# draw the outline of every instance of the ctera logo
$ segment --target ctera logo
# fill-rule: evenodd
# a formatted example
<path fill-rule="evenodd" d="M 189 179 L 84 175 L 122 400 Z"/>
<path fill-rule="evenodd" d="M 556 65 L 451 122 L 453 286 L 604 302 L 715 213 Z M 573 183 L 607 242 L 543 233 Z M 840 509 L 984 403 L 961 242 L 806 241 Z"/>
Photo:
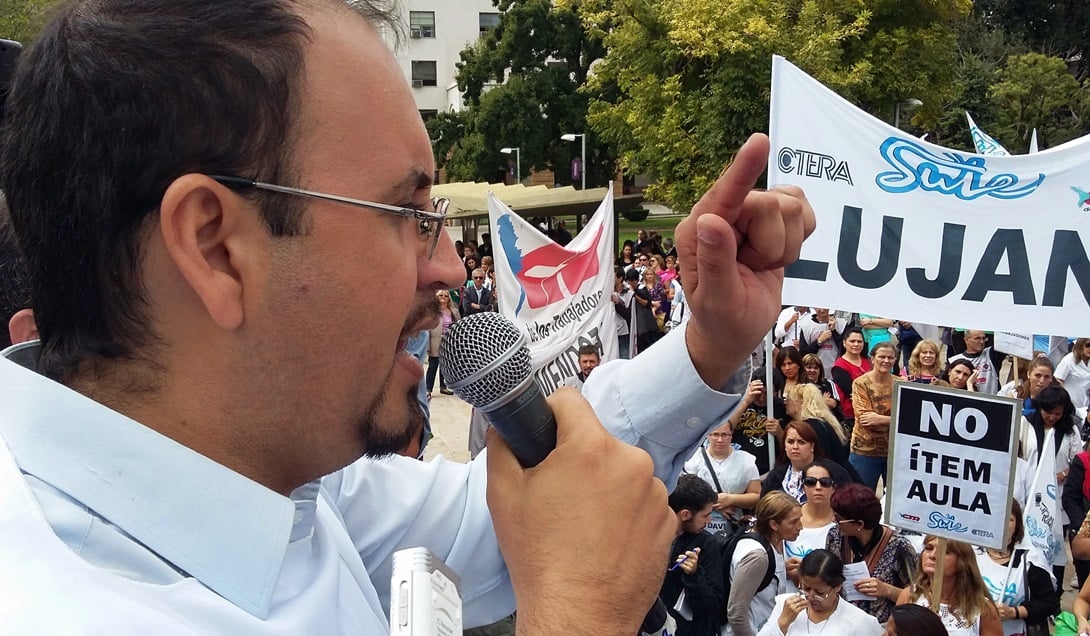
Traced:
<path fill-rule="evenodd" d="M 525 302 L 532 310 L 565 300 L 575 293 L 585 281 L 598 275 L 600 266 L 599 250 L 605 226 L 600 225 L 589 246 L 585 251 L 569 250 L 551 241 L 525 253 L 517 245 L 518 240 L 517 231 L 507 213 L 499 218 L 498 233 L 509 265 L 522 287 L 522 295 L 517 303 L 516 314 Z"/>
<path fill-rule="evenodd" d="M 1077 204 L 1083 213 L 1090 213 L 1090 193 L 1078 187 L 1072 186 L 1071 188 L 1078 196 L 1078 200 Z"/>
<path fill-rule="evenodd" d="M 933 153 L 924 146 L 911 140 L 890 137 L 883 142 L 880 149 L 883 158 L 895 170 L 879 173 L 876 177 L 876 183 L 884 191 L 895 194 L 907 193 L 919 189 L 956 197 L 962 200 L 969 201 L 985 196 L 1006 200 L 1019 199 L 1033 194 L 1045 179 L 1045 174 L 1038 174 L 1032 182 L 1021 182 L 1018 176 L 1008 173 L 998 173 L 989 177 L 985 158 L 976 156 L 967 157 L 953 152 L 947 152 L 940 156 Z"/>
<path fill-rule="evenodd" d="M 847 162 L 838 160 L 829 155 L 806 150 L 794 149 L 785 147 L 780 150 L 777 156 L 777 166 L 781 173 L 824 179 L 830 181 L 843 181 L 850 185 L 854 185 Z"/>
<path fill-rule="evenodd" d="M 917 523 L 920 521 L 920 517 L 915 515 L 911 515 L 904 513 L 900 513 L 900 517 L 905 520 L 910 522 Z"/>

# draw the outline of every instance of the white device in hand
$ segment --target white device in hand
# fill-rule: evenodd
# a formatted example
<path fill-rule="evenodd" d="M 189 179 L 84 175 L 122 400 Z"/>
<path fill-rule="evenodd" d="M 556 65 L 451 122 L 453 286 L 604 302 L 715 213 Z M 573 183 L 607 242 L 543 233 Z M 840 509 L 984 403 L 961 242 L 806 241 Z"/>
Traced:
<path fill-rule="evenodd" d="M 460 579 L 442 560 L 432 554 L 427 548 L 420 547 L 400 550 L 394 553 L 390 610 L 391 636 L 459 636 L 462 632 L 462 610 L 459 590 Z"/>

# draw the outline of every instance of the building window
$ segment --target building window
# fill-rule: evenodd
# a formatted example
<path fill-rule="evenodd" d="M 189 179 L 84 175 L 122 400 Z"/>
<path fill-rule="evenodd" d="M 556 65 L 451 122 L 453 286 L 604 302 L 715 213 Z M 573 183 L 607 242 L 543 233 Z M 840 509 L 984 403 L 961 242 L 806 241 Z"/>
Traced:
<path fill-rule="evenodd" d="M 498 26 L 500 21 L 500 13 L 489 13 L 481 12 L 479 15 L 479 32 L 482 36 L 489 30 Z"/>
<path fill-rule="evenodd" d="M 418 11 L 411 11 L 409 20 L 410 32 L 410 37 L 414 39 L 419 38 L 435 38 L 435 16 L 434 12 Z"/>
<path fill-rule="evenodd" d="M 437 86 L 437 78 L 436 61 L 419 61 L 415 60 L 411 62 L 411 68 L 412 86 L 415 88 L 427 86 Z"/>
<path fill-rule="evenodd" d="M 438 110 L 432 109 L 426 109 L 424 110 L 419 110 L 421 118 L 425 123 L 437 117 L 438 113 Z"/>

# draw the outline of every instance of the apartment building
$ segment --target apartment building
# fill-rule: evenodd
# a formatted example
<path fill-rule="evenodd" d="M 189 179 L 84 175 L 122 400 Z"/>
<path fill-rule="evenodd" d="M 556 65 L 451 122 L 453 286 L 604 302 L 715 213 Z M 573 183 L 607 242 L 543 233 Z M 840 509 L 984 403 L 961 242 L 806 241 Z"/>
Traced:
<path fill-rule="evenodd" d="M 406 27 L 408 36 L 394 52 L 411 87 L 416 103 L 422 115 L 426 119 L 441 111 L 461 110 L 463 101 L 455 80 L 456 66 L 460 52 L 499 22 L 499 14 L 491 0 L 401 0 L 402 22 Z"/>

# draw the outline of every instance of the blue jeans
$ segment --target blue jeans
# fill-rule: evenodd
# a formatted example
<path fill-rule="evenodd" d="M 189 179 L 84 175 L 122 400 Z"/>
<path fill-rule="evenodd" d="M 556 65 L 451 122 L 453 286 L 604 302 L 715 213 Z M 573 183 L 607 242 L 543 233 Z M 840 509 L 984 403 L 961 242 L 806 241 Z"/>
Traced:
<path fill-rule="evenodd" d="M 864 484 L 873 489 L 876 489 L 879 477 L 883 477 L 884 481 L 887 473 L 887 457 L 863 456 L 853 453 L 849 453 L 849 462 L 857 471 Z"/>

